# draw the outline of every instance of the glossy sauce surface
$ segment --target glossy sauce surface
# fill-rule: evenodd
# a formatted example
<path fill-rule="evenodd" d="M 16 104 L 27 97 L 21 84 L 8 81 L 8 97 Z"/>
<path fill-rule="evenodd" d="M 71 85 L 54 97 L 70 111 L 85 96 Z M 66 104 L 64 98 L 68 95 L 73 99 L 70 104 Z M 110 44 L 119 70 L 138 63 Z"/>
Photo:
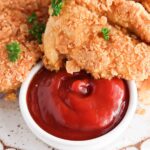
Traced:
<path fill-rule="evenodd" d="M 27 102 L 29 110 L 33 118 L 39 126 L 49 133 L 53 135 L 64 139 L 75 140 L 85 140 L 95 138 L 102 135 L 106 133 L 115 127 L 121 120 L 124 116 L 126 112 L 128 106 L 129 98 L 128 89 L 125 81 L 120 79 L 115 78 L 111 80 L 101 79 L 97 80 L 93 79 L 90 75 L 82 71 L 79 73 L 75 73 L 71 75 L 62 70 L 58 72 L 52 72 L 45 70 L 47 69 L 42 68 L 34 77 L 29 87 L 27 95 Z"/>

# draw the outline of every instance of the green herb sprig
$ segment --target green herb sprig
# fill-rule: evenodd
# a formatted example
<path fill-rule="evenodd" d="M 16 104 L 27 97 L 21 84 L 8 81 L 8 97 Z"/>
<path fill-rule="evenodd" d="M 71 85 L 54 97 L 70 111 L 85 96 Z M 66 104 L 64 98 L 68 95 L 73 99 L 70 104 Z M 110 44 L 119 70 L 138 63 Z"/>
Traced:
<path fill-rule="evenodd" d="M 33 38 L 37 40 L 40 45 L 42 42 L 42 34 L 44 33 L 46 26 L 45 24 L 38 21 L 38 18 L 36 14 L 34 13 L 32 13 L 31 16 L 29 16 L 27 20 L 29 24 L 30 23 L 32 25 L 30 29 L 29 30 L 29 34 L 32 35 Z"/>
<path fill-rule="evenodd" d="M 33 12 L 27 19 L 28 23 L 34 23 L 34 21 L 37 21 L 37 16 L 35 12 Z"/>
<path fill-rule="evenodd" d="M 102 35 L 103 33 L 103 38 L 107 41 L 111 38 L 109 36 L 110 30 L 107 28 L 102 28 L 101 31 Z"/>
<path fill-rule="evenodd" d="M 11 62 L 13 62 L 17 61 L 17 60 L 19 57 L 21 51 L 20 46 L 21 45 L 17 42 L 14 42 L 7 44 L 6 47 L 8 53 L 8 57 Z"/>
<path fill-rule="evenodd" d="M 32 27 L 29 31 L 29 32 L 38 42 L 40 45 L 42 42 L 42 34 L 44 33 L 45 29 L 45 24 L 36 22 L 37 23 L 34 23 Z"/>
<path fill-rule="evenodd" d="M 51 6 L 53 10 L 52 16 L 58 16 L 60 13 L 62 9 L 63 5 L 63 1 L 61 0 L 52 0 L 51 5 Z"/>

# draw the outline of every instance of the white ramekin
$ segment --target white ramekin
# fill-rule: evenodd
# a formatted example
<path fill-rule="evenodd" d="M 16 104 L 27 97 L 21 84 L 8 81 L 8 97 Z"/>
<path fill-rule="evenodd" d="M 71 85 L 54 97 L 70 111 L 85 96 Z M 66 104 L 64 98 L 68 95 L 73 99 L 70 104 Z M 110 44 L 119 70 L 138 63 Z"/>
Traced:
<path fill-rule="evenodd" d="M 22 85 L 20 91 L 19 98 L 19 102 L 22 115 L 26 123 L 33 133 L 40 139 L 44 142 L 53 147 L 62 150 L 97 150 L 102 148 L 113 142 L 116 138 L 121 135 L 124 130 L 126 129 L 134 115 L 136 109 L 137 103 L 137 89 L 136 85 L 134 81 L 127 81 L 128 86 L 129 90 L 130 99 L 129 100 L 129 105 L 126 113 L 124 117 L 120 123 L 113 129 L 109 132 L 104 135 L 94 139 L 81 141 L 75 141 L 65 140 L 54 136 L 48 133 L 41 128 L 33 119 L 28 109 L 27 104 L 26 97 L 28 88 L 31 81 L 34 76 L 39 70 L 43 65 L 42 63 L 38 63 L 31 71 L 26 79 Z"/>

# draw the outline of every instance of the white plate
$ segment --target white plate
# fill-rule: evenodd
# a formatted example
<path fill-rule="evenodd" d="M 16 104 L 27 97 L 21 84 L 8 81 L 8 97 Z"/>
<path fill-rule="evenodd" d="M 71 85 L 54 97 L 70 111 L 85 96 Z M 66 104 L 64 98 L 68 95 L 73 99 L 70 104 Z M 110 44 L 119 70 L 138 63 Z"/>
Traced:
<path fill-rule="evenodd" d="M 12 148 L 24 150 L 52 150 L 52 148 L 38 140 L 29 130 L 25 124 L 25 123 L 22 118 L 19 108 L 18 104 L 18 100 L 16 103 L 8 102 L 4 101 L 1 97 L 0 99 L 0 138 L 2 142 L 0 142 L 0 150 L 4 150 L 3 145 L 6 145 L 5 150 L 8 148 Z M 120 138 L 113 143 L 113 144 L 106 147 L 105 150 L 119 150 L 129 145 L 134 145 L 127 148 L 123 150 L 135 150 L 137 149 L 133 147 L 141 145 L 141 150 L 150 150 L 150 106 L 145 106 L 146 112 L 144 115 L 140 115 L 136 114 L 129 127 L 128 128 Z M 142 140 L 145 139 L 144 141 L 139 144 L 135 144 Z M 14 149 L 10 149 L 8 150 L 12 150 Z"/>

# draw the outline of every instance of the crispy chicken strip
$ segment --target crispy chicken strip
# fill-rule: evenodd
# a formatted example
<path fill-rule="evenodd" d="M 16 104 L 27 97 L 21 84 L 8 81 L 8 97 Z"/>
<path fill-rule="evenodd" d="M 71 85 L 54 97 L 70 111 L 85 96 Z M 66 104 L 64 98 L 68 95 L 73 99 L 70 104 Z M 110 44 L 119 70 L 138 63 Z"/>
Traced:
<path fill-rule="evenodd" d="M 48 16 L 47 12 L 49 3 L 48 0 L 0 0 L 0 92 L 7 92 L 15 89 L 19 87 L 22 82 L 23 82 L 31 68 L 41 56 L 41 52 L 40 47 L 37 41 L 30 40 L 29 35 L 29 25 L 27 22 L 27 18 L 33 13 L 31 12 L 36 12 L 39 18 L 44 21 Z M 8 54 L 6 49 L 6 45 L 9 43 L 14 42 L 12 41 L 16 41 L 20 43 L 21 50 L 22 50 L 21 54 L 19 58 L 16 62 L 11 62 L 8 58 Z"/>
<path fill-rule="evenodd" d="M 111 8 L 108 12 L 108 17 L 112 22 L 117 24 L 123 27 L 127 28 L 132 32 L 133 32 L 137 35 L 143 40 L 148 43 L 150 43 L 150 15 L 144 8 L 140 3 L 137 3 L 133 1 L 121 0 L 114 0 L 112 6 L 111 4 Z"/>
<path fill-rule="evenodd" d="M 92 74 L 96 79 L 101 77 L 109 79 L 116 76 L 129 80 L 143 80 L 147 78 L 150 74 L 150 46 L 133 38 L 129 36 L 120 29 L 109 24 L 106 17 L 102 16 L 97 12 L 82 4 L 82 1 L 77 3 L 75 0 L 67 0 L 59 17 L 50 17 L 47 26 L 46 31 L 44 35 L 44 54 L 45 52 L 44 60 L 45 66 L 51 70 L 59 70 L 63 63 L 63 59 L 67 59 L 66 66 L 67 72 L 72 73 L 84 69 L 88 72 Z M 107 41 L 105 40 L 101 32 L 101 28 L 106 28 L 110 30 L 109 37 L 111 38 Z"/>
<path fill-rule="evenodd" d="M 149 38 L 150 30 L 150 14 L 144 9 L 146 8 L 150 10 L 150 0 L 108 0 L 85 0 L 76 0 L 76 2 L 83 6 L 87 7 L 89 10 L 97 12 L 101 15 L 106 15 L 108 18 L 108 20 L 115 24 L 117 24 L 123 27 L 128 29 L 132 32 L 133 32 L 143 40 L 148 43 L 150 42 L 150 36 Z M 144 5 L 143 6 L 139 3 L 136 2 L 140 2 Z"/>

